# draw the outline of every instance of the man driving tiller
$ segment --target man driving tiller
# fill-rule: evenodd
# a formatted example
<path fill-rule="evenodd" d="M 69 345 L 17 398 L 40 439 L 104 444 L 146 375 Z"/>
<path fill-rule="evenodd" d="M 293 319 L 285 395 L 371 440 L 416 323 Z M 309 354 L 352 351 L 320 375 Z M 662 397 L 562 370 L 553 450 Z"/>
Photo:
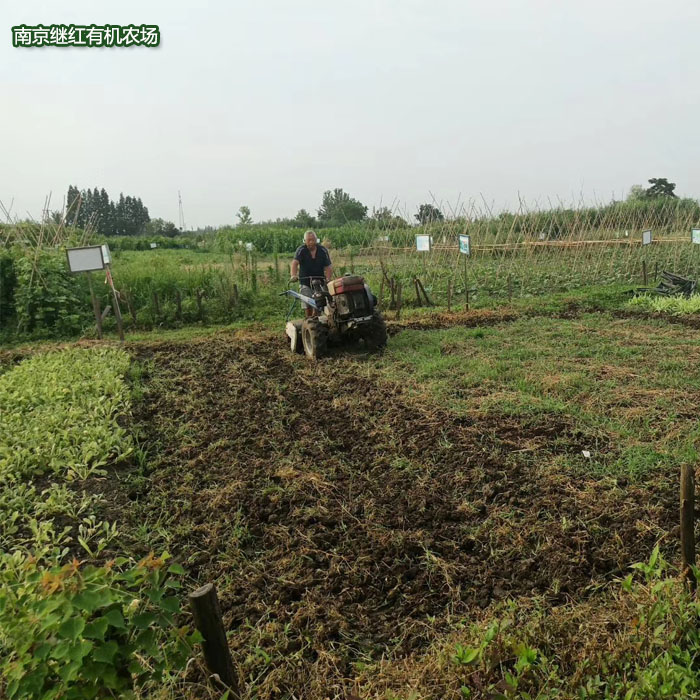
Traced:
<path fill-rule="evenodd" d="M 324 279 L 330 283 L 333 274 L 331 260 L 327 249 L 317 242 L 317 237 L 314 231 L 309 230 L 304 233 L 304 244 L 296 250 L 294 258 L 291 263 L 291 282 L 299 281 L 301 294 L 308 297 L 312 296 L 311 282 L 312 278 Z M 311 306 L 304 303 L 306 317 L 310 317 L 318 313 Z"/>

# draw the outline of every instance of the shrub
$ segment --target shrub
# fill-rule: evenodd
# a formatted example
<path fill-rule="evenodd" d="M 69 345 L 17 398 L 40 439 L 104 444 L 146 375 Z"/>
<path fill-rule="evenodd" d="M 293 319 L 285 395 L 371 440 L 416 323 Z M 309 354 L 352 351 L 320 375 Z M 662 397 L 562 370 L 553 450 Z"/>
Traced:
<path fill-rule="evenodd" d="M 65 257 L 52 252 L 42 251 L 34 258 L 18 250 L 13 257 L 14 283 L 13 296 L 18 329 L 26 334 L 38 331 L 52 335 L 74 334 L 81 331 L 84 323 L 89 316 L 89 308 L 81 300 L 82 292 L 79 280 L 69 272 Z"/>
<path fill-rule="evenodd" d="M 169 669 L 180 670 L 190 655 L 193 643 L 202 639 L 175 626 L 175 616 L 179 611 L 178 591 L 182 583 L 177 578 L 185 572 L 177 565 L 166 567 L 167 554 L 159 558 L 150 555 L 138 564 L 129 566 L 126 559 L 118 559 L 101 566 L 81 566 L 77 560 L 63 566 L 45 567 L 31 557 L 17 553 L 0 558 L 0 689 L 8 700 L 31 698 L 54 699 L 126 697 L 136 689 L 143 690 L 168 679 Z"/>

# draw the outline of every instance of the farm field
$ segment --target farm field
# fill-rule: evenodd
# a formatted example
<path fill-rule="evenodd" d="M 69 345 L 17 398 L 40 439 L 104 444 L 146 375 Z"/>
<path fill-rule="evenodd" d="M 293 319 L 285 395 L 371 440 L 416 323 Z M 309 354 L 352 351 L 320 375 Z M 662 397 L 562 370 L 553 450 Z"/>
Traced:
<path fill-rule="evenodd" d="M 663 560 L 678 564 L 678 475 L 681 464 L 697 462 L 700 341 L 695 316 L 678 319 L 625 309 L 613 296 L 588 292 L 468 313 L 416 313 L 390 325 L 390 342 L 384 355 L 339 351 L 315 364 L 289 353 L 278 329 L 257 327 L 147 335 L 128 343 L 130 403 L 119 422 L 137 447 L 115 462 L 109 447 L 104 475 L 90 470 L 66 486 L 77 494 L 96 494 L 90 513 L 115 528 L 100 549 L 93 532 L 89 555 L 76 544 L 79 517 L 64 514 L 69 551 L 96 565 L 120 553 L 136 561 L 166 550 L 186 572 L 181 593 L 209 581 L 216 585 L 244 698 L 471 698 L 674 697 L 679 687 L 694 698 L 700 682 L 684 659 L 695 638 L 686 634 L 697 614 Z M 212 697 L 197 663 L 157 691 L 176 697 Z M 33 350 L 17 349 L 3 352 L 0 362 L 5 379 L 31 358 Z M 36 357 L 61 355 L 47 346 Z M 652 561 L 636 572 L 632 564 Z"/>
<path fill-rule="evenodd" d="M 600 285 L 654 286 L 665 270 L 697 279 L 700 268 L 700 246 L 691 243 L 690 229 L 697 224 L 698 210 L 696 201 L 627 203 L 589 210 L 559 210 L 459 219 L 410 227 L 380 229 L 370 223 L 318 230 L 318 235 L 330 249 L 336 275 L 363 274 L 384 306 L 395 309 L 401 289 L 401 308 L 454 306 L 469 298 L 470 306 L 483 308 Z M 0 344 L 48 339 L 75 338 L 97 334 L 88 277 L 69 273 L 64 248 L 88 242 L 108 244 L 113 252 L 111 270 L 127 334 L 152 330 L 279 319 L 287 304 L 279 295 L 288 285 L 289 265 L 303 230 L 261 226 L 226 228 L 207 234 L 158 239 L 154 250 L 145 236 L 95 238 L 94 233 L 57 224 L 35 225 L 0 226 Z M 117 332 L 111 288 L 100 274 L 93 274 L 97 304 L 106 333 Z M 460 254 L 457 239 L 467 231 L 470 238 L 470 256 Z M 416 235 L 433 241 L 428 252 L 416 250 Z M 641 230 L 651 231 L 651 243 L 643 245 Z M 418 279 L 428 297 L 418 301 Z"/>

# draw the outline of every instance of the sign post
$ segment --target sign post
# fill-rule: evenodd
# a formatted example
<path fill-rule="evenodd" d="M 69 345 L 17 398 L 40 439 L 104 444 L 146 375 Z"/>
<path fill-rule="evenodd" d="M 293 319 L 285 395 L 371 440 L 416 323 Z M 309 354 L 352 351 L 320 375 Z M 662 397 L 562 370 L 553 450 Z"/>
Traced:
<path fill-rule="evenodd" d="M 464 279 L 465 297 L 466 310 L 469 310 L 469 295 L 467 275 L 467 259 L 470 255 L 470 234 L 459 234 L 459 251 L 464 257 L 464 268 L 463 275 Z"/>
<path fill-rule="evenodd" d="M 75 273 L 84 272 L 87 277 L 96 324 L 98 338 L 102 340 L 102 316 L 100 312 L 99 303 L 94 291 L 92 276 L 92 271 L 106 270 L 106 280 L 109 284 L 113 295 L 115 316 L 121 341 L 124 342 L 123 324 L 118 302 L 118 294 L 114 287 L 110 269 L 111 257 L 108 245 L 94 245 L 66 249 L 66 253 L 70 272 Z"/>
<path fill-rule="evenodd" d="M 66 252 L 69 268 L 72 273 L 77 273 L 84 272 L 87 277 L 96 324 L 97 334 L 98 338 L 102 340 L 102 318 L 99 307 L 99 303 L 95 295 L 92 278 L 92 272 L 98 270 L 103 270 L 105 266 L 103 248 L 99 245 L 94 246 L 87 246 L 67 249 Z"/>
<path fill-rule="evenodd" d="M 416 243 L 416 248 L 418 252 L 429 252 L 431 248 L 431 236 L 420 234 L 415 235 Z"/>
<path fill-rule="evenodd" d="M 432 237 L 430 235 L 420 234 L 416 234 L 415 238 L 416 240 L 416 250 L 419 252 L 430 252 L 431 248 L 432 241 Z M 426 273 L 426 264 L 425 257 L 423 257 L 423 272 Z"/>

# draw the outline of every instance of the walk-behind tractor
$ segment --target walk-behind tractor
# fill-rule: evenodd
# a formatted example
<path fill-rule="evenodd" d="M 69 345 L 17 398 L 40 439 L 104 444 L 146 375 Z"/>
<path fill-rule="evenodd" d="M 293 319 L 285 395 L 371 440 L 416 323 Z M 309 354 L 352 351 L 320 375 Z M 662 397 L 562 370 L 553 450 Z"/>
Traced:
<path fill-rule="evenodd" d="M 371 349 L 383 348 L 387 341 L 387 333 L 385 321 L 376 307 L 377 301 L 363 277 L 356 275 L 346 275 L 327 283 L 323 278 L 310 278 L 311 297 L 289 289 L 281 294 L 295 298 L 287 315 L 286 331 L 292 352 L 304 353 L 310 358 L 315 360 L 324 355 L 329 345 L 355 342 L 361 340 Z M 313 315 L 302 320 L 289 320 L 297 300 L 309 305 L 313 310 Z"/>

